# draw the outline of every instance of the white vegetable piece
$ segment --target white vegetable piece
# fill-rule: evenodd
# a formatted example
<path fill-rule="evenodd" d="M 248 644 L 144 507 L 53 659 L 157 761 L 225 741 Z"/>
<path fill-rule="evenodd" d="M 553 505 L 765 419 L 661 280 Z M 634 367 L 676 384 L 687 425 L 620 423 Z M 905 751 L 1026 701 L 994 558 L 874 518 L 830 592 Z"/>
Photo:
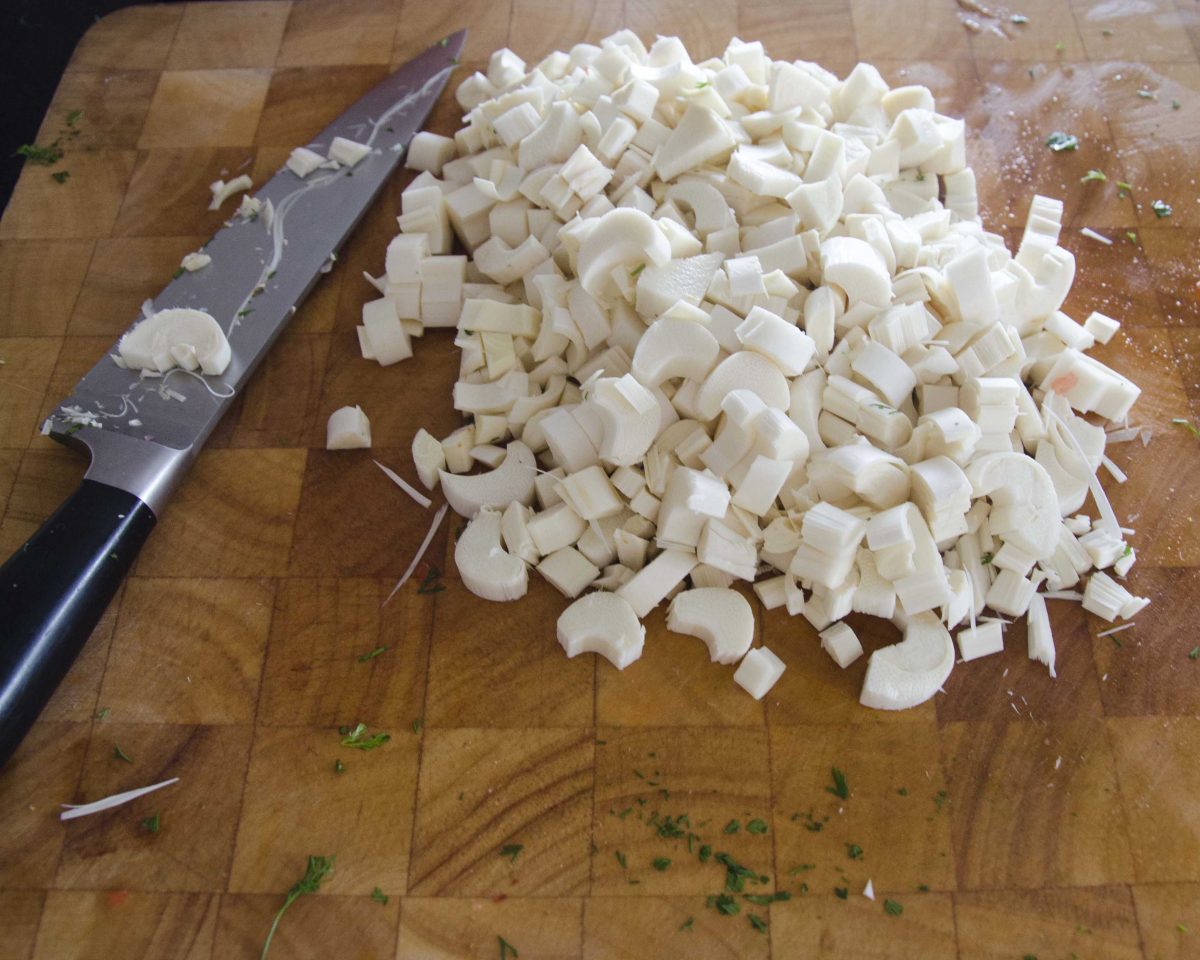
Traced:
<path fill-rule="evenodd" d="M 527 567 L 524 561 L 506 552 L 501 545 L 501 512 L 484 506 L 468 524 L 455 545 L 455 561 L 465 586 L 474 594 L 484 599 L 495 601 L 507 601 L 519 599 L 527 592 L 528 580 Z"/>
<path fill-rule="evenodd" d="M 769 648 L 762 646 L 751 650 L 746 653 L 734 674 L 734 681 L 749 693 L 755 700 L 761 700 L 781 677 L 786 667 L 782 660 Z"/>
<path fill-rule="evenodd" d="M 307 177 L 312 173 L 323 166 L 327 161 L 325 157 L 305 147 L 298 147 L 293 149 L 286 162 L 286 167 L 302 179 Z"/>
<path fill-rule="evenodd" d="M 620 671 L 641 657 L 646 632 L 631 605 L 615 593 L 598 592 L 585 595 L 570 605 L 560 616 L 557 623 L 557 637 L 569 658 L 589 651 L 603 656 Z"/>
<path fill-rule="evenodd" d="M 335 135 L 330 145 L 328 152 L 328 158 L 344 166 L 353 167 L 372 152 L 368 145 Z"/>
<path fill-rule="evenodd" d="M 430 172 L 437 176 L 441 176 L 444 165 L 456 156 L 457 150 L 453 139 L 426 131 L 421 131 L 416 134 L 409 143 L 405 158 L 405 166 L 410 169 Z"/>
<path fill-rule="evenodd" d="M 176 366 L 192 371 L 199 369 L 205 375 L 219 376 L 227 369 L 232 356 L 229 342 L 220 326 L 211 315 L 201 310 L 186 308 L 168 308 L 150 314 L 122 337 L 118 344 L 118 354 L 125 366 L 131 369 L 164 373 Z"/>
<path fill-rule="evenodd" d="M 201 251 L 197 251 L 186 254 L 182 259 L 180 266 L 187 272 L 195 272 L 211 264 L 212 260 L 211 256 Z"/>
<path fill-rule="evenodd" d="M 820 632 L 821 646 L 839 666 L 844 669 L 861 657 L 863 653 L 863 648 L 857 636 L 849 626 L 842 622 L 838 622 Z"/>
<path fill-rule="evenodd" d="M 371 437 L 369 419 L 359 406 L 346 406 L 334 411 L 330 416 L 327 424 L 326 449 L 337 450 L 367 448 L 371 448 Z"/>
<path fill-rule="evenodd" d="M 949 632 L 933 614 L 925 612 L 909 618 L 904 630 L 904 638 L 902 642 L 877 650 L 870 657 L 860 699 L 863 705 L 874 709 L 893 710 L 906 709 L 927 701 L 936 694 L 952 670 L 954 663 L 954 648 Z"/>
<path fill-rule="evenodd" d="M 745 597 L 735 590 L 724 588 L 698 588 L 684 591 L 676 595 L 668 609 L 667 628 L 672 631 L 698 637 L 707 645 L 712 662 L 730 664 L 738 662 L 749 650 L 754 637 L 755 627 L 753 612 Z"/>
<path fill-rule="evenodd" d="M 535 454 L 523 443 L 515 441 L 508 446 L 506 460 L 497 468 L 489 472 L 468 476 L 455 475 L 444 470 L 439 471 L 441 488 L 451 508 L 464 517 L 471 518 L 483 507 L 502 509 L 515 501 L 528 505 L 532 503 L 536 470 Z"/>
<path fill-rule="evenodd" d="M 219 179 L 210 185 L 210 190 L 213 196 L 208 209 L 212 211 L 218 210 L 228 198 L 240 192 L 246 191 L 252 188 L 253 182 L 248 175 L 242 174 L 227 182 Z"/>
<path fill-rule="evenodd" d="M 1001 622 L 993 620 L 979 623 L 959 630 L 956 637 L 961 657 L 966 662 L 985 656 L 1003 652 L 1003 636 Z"/>

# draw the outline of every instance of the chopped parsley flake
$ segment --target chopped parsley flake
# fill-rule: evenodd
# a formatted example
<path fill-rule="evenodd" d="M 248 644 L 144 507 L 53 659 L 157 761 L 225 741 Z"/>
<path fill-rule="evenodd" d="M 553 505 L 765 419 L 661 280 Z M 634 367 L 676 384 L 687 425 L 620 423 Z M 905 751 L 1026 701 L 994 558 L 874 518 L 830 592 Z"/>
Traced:
<path fill-rule="evenodd" d="M 497 938 L 499 950 L 499 960 L 506 960 L 510 956 L 514 958 L 518 958 L 519 954 L 518 950 L 501 936 L 498 935 Z"/>
<path fill-rule="evenodd" d="M 1177 110 L 1181 109 L 1181 104 L 1179 100 L 1173 98 L 1171 105 L 1172 110 Z"/>
<path fill-rule="evenodd" d="M 630 271 L 630 277 L 635 278 L 639 276 L 644 270 L 647 265 L 643 262 L 636 267 Z"/>
<path fill-rule="evenodd" d="M 831 774 L 834 785 L 825 787 L 826 792 L 834 795 L 844 800 L 848 798 L 850 794 L 845 775 L 840 769 L 836 767 L 831 767 Z"/>
<path fill-rule="evenodd" d="M 1169 217 L 1174 213 L 1172 207 L 1168 204 L 1161 200 L 1156 200 L 1151 203 L 1151 208 L 1158 219 Z"/>
<path fill-rule="evenodd" d="M 654 869 L 660 872 L 665 872 L 670 866 L 672 862 L 670 858 L 662 857 L 652 860 L 652 865 Z"/>
<path fill-rule="evenodd" d="M 444 47 L 448 46 L 449 38 L 443 38 L 438 41 L 439 46 Z"/>
<path fill-rule="evenodd" d="M 119 745 L 114 744 L 114 749 L 113 754 L 114 758 L 121 760 L 128 763 L 133 763 L 132 759 L 125 753 Z"/>
<path fill-rule="evenodd" d="M 937 810 L 940 811 L 949 798 L 947 791 L 943 789 L 937 792 L 934 797 L 934 802 Z"/>
<path fill-rule="evenodd" d="M 509 859 L 510 863 L 515 863 L 523 848 L 523 844 L 509 844 L 503 846 L 498 853 L 501 857 Z"/>
<path fill-rule="evenodd" d="M 1182 418 L 1174 418 L 1169 422 L 1173 425 L 1182 426 L 1195 437 L 1200 438 L 1200 430 L 1192 424 L 1189 420 Z"/>
<path fill-rule="evenodd" d="M 768 924 L 763 918 L 755 914 L 748 914 L 748 918 L 750 923 L 758 933 L 765 935 L 768 931 Z"/>
<path fill-rule="evenodd" d="M 345 772 L 345 766 L 342 761 L 339 759 L 335 760 L 334 769 L 335 773 L 339 774 Z"/>
<path fill-rule="evenodd" d="M 1062 40 L 1055 43 L 1055 50 L 1058 52 L 1063 52 L 1065 49 L 1065 44 Z"/>
<path fill-rule="evenodd" d="M 746 824 L 746 831 L 749 833 L 759 835 L 768 833 L 768 825 L 761 819 L 757 818 Z"/>
<path fill-rule="evenodd" d="M 379 903 L 385 906 L 389 901 L 389 896 L 383 893 L 380 887 L 375 886 L 371 894 L 371 900 Z"/>
<path fill-rule="evenodd" d="M 335 858 L 309 855 L 306 874 L 290 889 L 283 904 L 275 916 L 262 950 L 261 960 L 265 960 L 273 937 L 284 913 L 296 899 L 304 895 L 316 892 L 327 875 L 333 871 Z"/>
<path fill-rule="evenodd" d="M 792 868 L 789 871 L 789 876 L 796 876 L 803 872 L 809 871 L 815 869 L 815 864 L 804 863 Z"/>
<path fill-rule="evenodd" d="M 43 147 L 33 144 L 25 144 L 18 147 L 15 156 L 22 156 L 29 164 L 37 166 L 51 166 L 57 163 L 63 156 L 63 151 L 57 140 L 50 147 Z"/>
<path fill-rule="evenodd" d="M 1114 35 L 1114 30 L 1106 28 L 1101 31 L 1103 37 L 1110 37 Z"/>
<path fill-rule="evenodd" d="M 412 722 L 411 727 L 413 734 L 419 734 L 423 728 L 424 723 L 423 718 L 418 718 Z"/>
<path fill-rule="evenodd" d="M 1107 176 L 1101 171 L 1095 169 L 1091 169 L 1081 178 L 1081 182 L 1087 182 L 1098 181 L 1102 182 L 1107 181 Z"/>
<path fill-rule="evenodd" d="M 161 825 L 160 813 L 156 812 L 152 817 L 146 818 L 140 821 L 140 825 L 150 833 L 155 834 L 159 833 Z"/>
<path fill-rule="evenodd" d="M 99 721 L 103 720 L 111 713 L 110 708 L 104 707 L 97 712 L 94 716 L 94 720 Z"/>
<path fill-rule="evenodd" d="M 1126 231 L 1126 237 L 1133 243 L 1137 243 L 1137 234 L 1133 231 Z"/>
<path fill-rule="evenodd" d="M 627 869 L 627 860 L 625 854 L 620 851 L 615 851 L 615 858 L 622 869 Z"/>
<path fill-rule="evenodd" d="M 884 904 L 884 909 L 887 914 L 891 916 L 900 916 L 903 912 L 903 906 L 897 901 L 889 899 L 885 899 Z"/>
<path fill-rule="evenodd" d="M 380 747 L 391 739 L 389 734 L 380 732 L 365 738 L 367 728 L 365 723 L 360 722 L 350 731 L 345 735 L 341 742 L 343 746 L 364 751 L 369 751 Z"/>
<path fill-rule="evenodd" d="M 60 184 L 64 183 L 70 178 L 70 171 L 63 170 L 51 174 L 51 178 Z"/>
<path fill-rule="evenodd" d="M 694 918 L 689 916 L 677 929 L 680 931 L 692 931 L 694 923 Z"/>
<path fill-rule="evenodd" d="M 429 569 L 423 578 L 418 588 L 417 593 L 426 595 L 439 593 L 445 590 L 445 586 L 438 582 L 442 575 L 440 569 L 435 565 L 431 564 Z"/>
<path fill-rule="evenodd" d="M 1188 654 L 1188 658 L 1193 661 L 1200 660 L 1200 645 L 1192 649 Z"/>
<path fill-rule="evenodd" d="M 723 831 L 726 835 L 735 834 L 740 830 L 740 822 L 735 819 L 727 823 Z"/>
<path fill-rule="evenodd" d="M 724 893 L 717 896 L 709 898 L 709 905 L 713 906 L 717 911 L 725 915 L 736 915 L 740 910 L 740 904 L 730 895 Z"/>
<path fill-rule="evenodd" d="M 698 854 L 699 860 L 703 863 L 708 861 L 712 855 L 712 846 L 705 844 L 700 847 Z"/>
<path fill-rule="evenodd" d="M 853 860 L 863 859 L 863 848 L 859 845 L 855 843 L 847 843 L 846 846 L 848 857 Z"/>
<path fill-rule="evenodd" d="M 381 655 L 390 648 L 386 645 L 381 645 L 368 652 L 360 655 L 356 658 L 358 662 L 367 662 Z"/>
<path fill-rule="evenodd" d="M 1079 139 L 1074 135 L 1059 131 L 1055 131 L 1050 134 L 1046 141 L 1046 145 L 1054 152 L 1072 151 L 1077 150 L 1079 146 Z"/>
<path fill-rule="evenodd" d="M 929 885 L 924 883 L 917 886 L 918 892 L 928 893 L 931 889 Z"/>
<path fill-rule="evenodd" d="M 834 887 L 834 893 L 839 899 L 846 900 L 848 899 L 848 888 L 844 887 Z"/>

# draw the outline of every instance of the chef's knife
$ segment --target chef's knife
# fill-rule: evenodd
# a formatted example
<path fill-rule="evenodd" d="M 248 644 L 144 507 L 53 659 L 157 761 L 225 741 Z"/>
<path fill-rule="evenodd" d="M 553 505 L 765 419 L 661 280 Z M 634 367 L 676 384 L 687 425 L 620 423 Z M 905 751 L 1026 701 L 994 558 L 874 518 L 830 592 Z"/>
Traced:
<path fill-rule="evenodd" d="M 154 310 L 186 306 L 211 313 L 228 335 L 233 358 L 223 375 L 203 377 L 176 369 L 155 380 L 142 378 L 105 355 L 51 415 L 44 430 L 53 438 L 88 451 L 92 460 L 80 487 L 0 569 L 0 767 L 6 762 L 45 705 L 103 613 L 171 495 L 215 427 L 286 324 L 394 170 L 412 136 L 420 129 L 456 65 L 466 34 L 463 30 L 422 53 L 359 100 L 307 146 L 324 157 L 334 136 L 370 145 L 372 152 L 352 167 L 319 169 L 302 179 L 285 167 L 255 195 L 263 207 L 254 218 L 233 217 L 203 249 L 213 261 L 197 272 L 179 274 L 153 301 Z"/>

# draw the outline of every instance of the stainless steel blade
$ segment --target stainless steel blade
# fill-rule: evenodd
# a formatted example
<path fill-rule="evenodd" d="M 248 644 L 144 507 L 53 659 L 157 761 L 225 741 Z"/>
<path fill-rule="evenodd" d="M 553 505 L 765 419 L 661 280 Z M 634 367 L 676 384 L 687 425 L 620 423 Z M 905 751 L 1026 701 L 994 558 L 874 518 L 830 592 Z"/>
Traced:
<path fill-rule="evenodd" d="M 176 369 L 159 378 L 140 378 L 137 373 L 120 367 L 107 354 L 91 369 L 47 421 L 46 432 L 65 443 L 86 445 L 93 457 L 87 477 L 133 492 L 157 511 L 313 285 L 332 264 L 338 250 L 397 165 L 410 139 L 421 128 L 457 63 L 466 34 L 463 30 L 431 47 L 365 95 L 307 145 L 323 156 L 336 135 L 372 146 L 372 152 L 352 168 L 319 170 L 302 180 L 285 167 L 254 195 L 270 210 L 247 222 L 234 215 L 203 249 L 213 262 L 198 272 L 178 275 L 153 301 L 153 308 L 190 307 L 208 311 L 228 334 L 233 358 L 224 375 L 204 377 Z"/>

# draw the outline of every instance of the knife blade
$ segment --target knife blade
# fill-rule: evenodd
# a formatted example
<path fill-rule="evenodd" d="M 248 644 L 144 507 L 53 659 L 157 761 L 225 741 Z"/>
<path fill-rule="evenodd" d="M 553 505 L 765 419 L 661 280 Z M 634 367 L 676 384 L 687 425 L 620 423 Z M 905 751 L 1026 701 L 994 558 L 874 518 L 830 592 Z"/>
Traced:
<path fill-rule="evenodd" d="M 175 368 L 156 378 L 141 377 L 105 354 L 52 413 L 42 431 L 55 439 L 88 452 L 92 460 L 79 488 L 0 570 L 0 767 L 7 761 L 69 668 L 116 591 L 172 493 L 299 304 L 336 258 L 337 251 L 375 199 L 446 85 L 465 42 L 465 30 L 438 42 L 363 96 L 306 146 L 324 157 L 335 136 L 369 145 L 371 152 L 352 167 L 320 169 L 302 179 L 285 166 L 254 195 L 262 206 L 256 217 L 233 216 L 204 248 L 212 263 L 198 271 L 179 273 L 146 309 L 200 308 L 217 320 L 229 339 L 232 357 L 223 375 L 205 376 Z"/>

